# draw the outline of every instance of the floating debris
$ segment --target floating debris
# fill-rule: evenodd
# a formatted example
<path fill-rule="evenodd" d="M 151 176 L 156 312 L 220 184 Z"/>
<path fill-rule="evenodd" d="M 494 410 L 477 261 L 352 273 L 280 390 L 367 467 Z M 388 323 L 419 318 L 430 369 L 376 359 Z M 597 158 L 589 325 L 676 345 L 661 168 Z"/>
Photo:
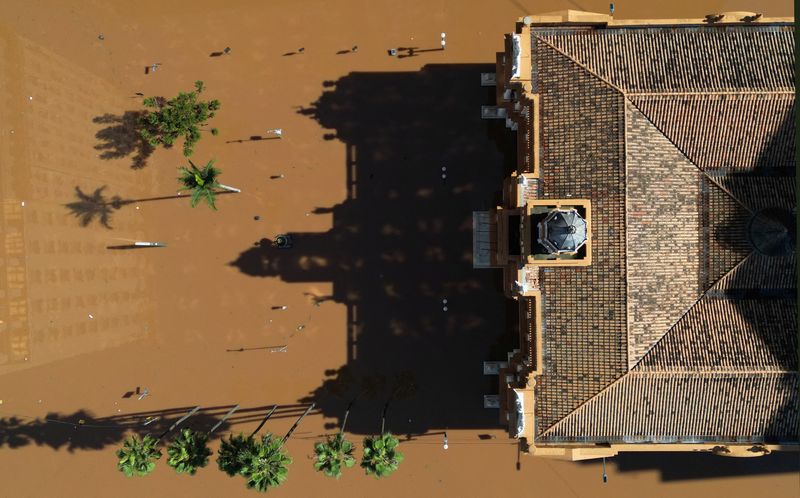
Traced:
<path fill-rule="evenodd" d="M 158 420 L 162 417 L 158 416 L 151 416 L 146 418 L 142 425 L 145 426 L 146 426 L 157 420 Z"/>

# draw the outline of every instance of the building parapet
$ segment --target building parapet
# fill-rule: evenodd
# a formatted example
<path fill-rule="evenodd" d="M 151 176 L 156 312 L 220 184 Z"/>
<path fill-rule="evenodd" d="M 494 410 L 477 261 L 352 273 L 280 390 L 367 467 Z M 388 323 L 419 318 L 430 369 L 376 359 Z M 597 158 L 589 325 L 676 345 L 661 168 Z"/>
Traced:
<path fill-rule="evenodd" d="M 616 27 L 691 25 L 707 26 L 712 25 L 755 24 L 794 24 L 794 17 L 764 17 L 759 13 L 744 11 L 732 11 L 709 14 L 702 18 L 643 19 L 614 19 L 612 15 L 574 10 L 563 10 L 539 15 L 522 17 L 517 20 L 517 33 L 528 31 L 531 26 L 572 25 L 586 25 Z"/>

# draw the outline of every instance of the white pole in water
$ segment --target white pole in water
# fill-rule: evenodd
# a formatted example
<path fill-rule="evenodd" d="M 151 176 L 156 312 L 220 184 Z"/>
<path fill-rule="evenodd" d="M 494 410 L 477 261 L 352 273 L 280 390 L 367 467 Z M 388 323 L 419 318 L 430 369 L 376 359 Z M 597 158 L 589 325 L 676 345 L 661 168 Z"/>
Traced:
<path fill-rule="evenodd" d="M 232 187 L 222 184 L 218 184 L 220 188 L 230 191 L 238 193 L 241 193 L 241 190 L 236 188 Z"/>
<path fill-rule="evenodd" d="M 603 457 L 603 475 L 602 473 L 603 482 L 606 483 L 608 479 L 606 471 L 606 459 L 607 458 Z"/>
<path fill-rule="evenodd" d="M 166 245 L 162 243 L 158 242 L 152 242 L 136 241 L 138 242 L 134 242 L 134 246 L 143 247 L 166 247 Z"/>

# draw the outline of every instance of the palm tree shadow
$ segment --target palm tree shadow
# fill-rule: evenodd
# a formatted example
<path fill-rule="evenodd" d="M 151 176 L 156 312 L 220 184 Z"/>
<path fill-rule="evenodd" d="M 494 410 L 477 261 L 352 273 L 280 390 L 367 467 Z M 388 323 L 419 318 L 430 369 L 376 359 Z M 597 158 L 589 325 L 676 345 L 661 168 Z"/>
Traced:
<path fill-rule="evenodd" d="M 100 158 L 106 160 L 117 159 L 132 156 L 131 169 L 141 169 L 146 165 L 146 161 L 155 149 L 145 140 L 141 136 L 138 131 L 142 117 L 146 115 L 146 111 L 127 111 L 120 116 L 107 114 L 93 118 L 93 123 L 109 125 L 98 131 L 95 136 L 101 143 L 95 145 L 95 149 L 101 151 Z"/>
<path fill-rule="evenodd" d="M 92 194 L 87 194 L 82 191 L 80 187 L 76 186 L 75 189 L 77 200 L 65 205 L 69 210 L 79 221 L 82 227 L 86 227 L 96 218 L 100 225 L 108 229 L 112 228 L 110 224 L 110 218 L 114 211 L 119 209 L 125 204 L 130 203 L 117 196 L 113 196 L 110 200 L 104 197 L 103 192 L 107 186 L 98 187 Z"/>
<path fill-rule="evenodd" d="M 127 205 L 144 202 L 174 199 L 185 199 L 191 197 L 187 195 L 174 195 L 135 199 L 125 199 L 117 195 L 108 198 L 104 196 L 103 191 L 108 187 L 104 185 L 95 189 L 92 194 L 85 193 L 79 186 L 75 186 L 76 201 L 65 204 L 68 210 L 78 219 L 81 226 L 86 227 L 90 225 L 95 218 L 99 224 L 108 229 L 112 229 L 110 221 L 114 212 Z M 237 192 L 221 191 L 214 194 L 218 196 Z"/>
<path fill-rule="evenodd" d="M 42 418 L 13 416 L 0 418 L 0 449 L 16 449 L 30 445 L 45 446 L 55 450 L 66 449 L 70 454 L 78 450 L 99 450 L 108 446 L 120 444 L 129 433 L 158 435 L 163 433 L 182 416 L 191 410 L 190 406 L 177 407 L 136 412 L 98 418 L 88 410 L 81 409 L 69 414 L 51 412 Z M 262 420 L 265 411 L 273 405 L 241 407 L 226 420 L 221 421 L 233 405 L 219 405 L 202 408 L 181 427 L 190 427 L 198 431 L 208 431 L 216 426 L 211 438 L 216 439 L 222 437 L 236 426 L 245 425 L 250 426 Z M 279 405 L 271 419 L 295 418 L 306 409 L 306 404 Z M 171 433 L 164 442 L 172 438 Z"/>

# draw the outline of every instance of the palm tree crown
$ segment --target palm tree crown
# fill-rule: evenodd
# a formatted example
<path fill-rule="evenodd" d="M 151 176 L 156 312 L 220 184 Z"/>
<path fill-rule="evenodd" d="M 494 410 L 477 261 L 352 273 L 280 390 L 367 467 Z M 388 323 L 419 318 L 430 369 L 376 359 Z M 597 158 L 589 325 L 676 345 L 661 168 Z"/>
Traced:
<path fill-rule="evenodd" d="M 244 466 L 244 462 L 250 459 L 252 454 L 255 453 L 257 444 L 258 444 L 252 436 L 246 436 L 242 433 L 230 436 L 228 440 L 223 439 L 218 454 L 217 462 L 220 469 L 230 476 L 238 475 Z"/>
<path fill-rule="evenodd" d="M 250 453 L 245 460 L 240 472 L 247 480 L 247 486 L 261 492 L 266 492 L 269 488 L 278 486 L 287 479 L 288 465 L 292 463 L 292 459 L 284 452 L 282 439 L 276 438 L 271 434 L 263 436 L 261 442 L 257 444 L 254 452 Z"/>
<path fill-rule="evenodd" d="M 191 200 L 191 206 L 194 208 L 201 199 L 205 199 L 209 206 L 216 211 L 215 200 L 215 189 L 222 188 L 216 178 L 221 174 L 221 170 L 214 167 L 214 160 L 210 160 L 203 168 L 198 168 L 193 162 L 189 161 L 191 168 L 183 167 L 179 167 L 180 175 L 178 179 L 186 190 L 192 191 Z"/>
<path fill-rule="evenodd" d="M 156 466 L 155 460 L 159 459 L 162 455 L 161 450 L 157 448 L 159 440 L 153 436 L 147 435 L 141 440 L 135 435 L 125 440 L 122 448 L 117 451 L 118 463 L 118 469 L 128 477 L 137 476 L 144 476 L 150 473 Z"/>
<path fill-rule="evenodd" d="M 205 467 L 212 452 L 207 445 L 208 439 L 208 435 L 196 432 L 190 428 L 186 428 L 181 430 L 179 435 L 169 446 L 167 450 L 168 454 L 168 465 L 172 467 L 179 473 L 187 473 L 191 475 L 195 474 L 198 468 Z"/>
<path fill-rule="evenodd" d="M 343 466 L 350 469 L 355 463 L 355 457 L 353 457 L 354 445 L 345 439 L 344 434 L 340 432 L 336 436 L 327 438 L 326 442 L 320 442 L 315 445 L 315 451 L 317 459 L 314 464 L 315 469 L 323 472 L 326 476 L 333 477 L 337 479 L 341 476 Z"/>
<path fill-rule="evenodd" d="M 368 437 L 364 439 L 363 458 L 362 456 L 361 467 L 365 469 L 367 475 L 373 475 L 377 478 L 386 477 L 395 471 L 403 460 L 403 455 L 397 449 L 400 441 L 390 433 L 385 433 L 378 437 Z"/>

